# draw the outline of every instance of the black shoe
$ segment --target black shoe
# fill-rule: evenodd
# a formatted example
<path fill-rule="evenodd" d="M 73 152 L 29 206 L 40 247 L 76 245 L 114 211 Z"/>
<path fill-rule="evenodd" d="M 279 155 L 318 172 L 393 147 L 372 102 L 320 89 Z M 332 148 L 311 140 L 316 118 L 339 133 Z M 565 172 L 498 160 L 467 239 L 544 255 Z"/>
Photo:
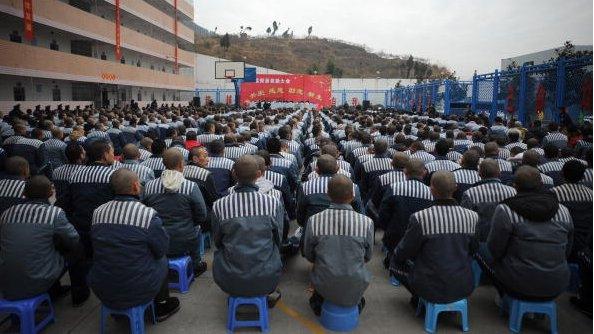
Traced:
<path fill-rule="evenodd" d="M 570 299 L 571 304 L 575 306 L 578 310 L 587 316 L 591 318 L 592 318 L 592 307 L 591 303 L 590 306 L 586 305 L 585 304 L 581 298 L 575 296 L 571 296 Z"/>
<path fill-rule="evenodd" d="M 89 298 L 90 294 L 90 290 L 87 286 L 86 288 L 71 288 L 71 292 L 72 302 L 73 307 L 81 307 Z"/>
<path fill-rule="evenodd" d="M 365 307 L 366 301 L 364 297 L 362 297 L 358 305 L 358 310 L 360 315 L 362 311 Z"/>
<path fill-rule="evenodd" d="M 310 307 L 315 315 L 319 317 L 321 315 L 321 311 L 323 302 L 323 300 L 320 295 L 314 292 L 314 294 L 310 297 L 309 301 Z"/>
<path fill-rule="evenodd" d="M 207 271 L 207 263 L 203 261 L 201 261 L 201 262 L 194 266 L 194 277 L 198 277 L 202 274 Z"/>
<path fill-rule="evenodd" d="M 163 322 L 171 316 L 176 313 L 180 310 L 180 303 L 178 298 L 174 297 L 169 297 L 165 300 L 160 302 L 155 302 L 155 310 L 156 318 L 157 322 Z"/>
<path fill-rule="evenodd" d="M 268 295 L 267 298 L 267 302 L 268 308 L 273 308 L 281 297 L 281 293 L 278 289 Z"/>

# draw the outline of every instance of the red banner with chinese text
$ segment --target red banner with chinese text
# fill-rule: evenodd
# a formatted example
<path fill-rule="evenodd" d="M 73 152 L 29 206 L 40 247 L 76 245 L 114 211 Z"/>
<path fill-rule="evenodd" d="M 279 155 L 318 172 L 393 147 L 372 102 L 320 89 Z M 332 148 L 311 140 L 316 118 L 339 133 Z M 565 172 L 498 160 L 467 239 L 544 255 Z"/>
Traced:
<path fill-rule="evenodd" d="M 299 75 L 289 74 L 285 75 L 275 74 L 263 74 L 257 76 L 256 82 L 242 83 L 241 86 L 240 103 L 243 105 L 253 103 L 251 102 L 266 101 L 309 102 L 317 105 L 318 108 L 332 107 L 332 81 L 330 76 L 326 75 Z"/>
<path fill-rule="evenodd" d="M 33 16 L 33 0 L 23 0 L 23 12 L 24 34 L 24 38 L 30 41 L 34 39 Z"/>
<path fill-rule="evenodd" d="M 121 58 L 121 33 L 120 28 L 121 24 L 120 11 L 120 0 L 115 0 L 115 57 L 118 62 Z"/>

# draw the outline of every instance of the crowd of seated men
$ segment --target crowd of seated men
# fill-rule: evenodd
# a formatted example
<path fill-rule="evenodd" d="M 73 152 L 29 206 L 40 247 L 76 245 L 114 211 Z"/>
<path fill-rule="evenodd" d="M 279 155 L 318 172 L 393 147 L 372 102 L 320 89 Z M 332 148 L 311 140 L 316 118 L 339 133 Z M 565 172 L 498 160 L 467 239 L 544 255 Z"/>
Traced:
<path fill-rule="evenodd" d="M 365 264 L 371 259 L 376 231 L 381 231 L 385 271 L 411 292 L 414 306 L 419 298 L 436 303 L 448 303 L 468 297 L 474 290 L 471 262 L 476 260 L 499 294 L 525 300 L 552 300 L 566 290 L 570 277 L 568 262 L 579 265 L 582 284 L 572 303 L 583 312 L 591 315 L 592 257 L 592 124 L 563 126 L 536 121 L 528 126 L 498 117 L 491 125 L 483 114 L 446 117 L 410 114 L 393 110 L 365 111 L 341 108 L 319 111 L 285 109 L 230 111 L 152 105 L 146 108 L 102 109 L 13 110 L 0 121 L 0 298 L 22 300 L 46 292 L 54 299 L 70 294 L 74 308 L 83 305 L 92 292 L 109 308 L 124 309 L 155 300 L 157 320 L 162 322 L 181 308 L 179 299 L 169 295 L 167 259 L 188 255 L 196 277 L 209 270 L 200 253 L 200 233 L 211 233 L 214 246 L 213 277 L 217 285 L 231 296 L 267 296 L 270 308 L 282 297 L 278 286 L 286 258 L 299 254 L 312 263 L 310 307 L 319 316 L 324 300 L 343 306 L 365 307 L 364 293 L 372 278 Z M 67 270 L 71 286 L 59 283 Z"/>

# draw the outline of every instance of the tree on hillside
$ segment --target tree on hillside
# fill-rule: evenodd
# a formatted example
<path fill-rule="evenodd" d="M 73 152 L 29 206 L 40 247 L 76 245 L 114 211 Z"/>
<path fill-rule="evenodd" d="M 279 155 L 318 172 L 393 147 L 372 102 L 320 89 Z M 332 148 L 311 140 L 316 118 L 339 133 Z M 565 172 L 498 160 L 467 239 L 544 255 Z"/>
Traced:
<path fill-rule="evenodd" d="M 310 26 L 308 29 L 308 36 L 307 36 L 309 39 L 311 35 L 313 30 L 313 26 Z"/>
<path fill-rule="evenodd" d="M 336 66 L 332 60 L 331 59 L 327 61 L 325 74 L 329 74 L 333 77 L 337 78 L 341 78 L 343 74 L 343 70 Z"/>
<path fill-rule="evenodd" d="M 289 34 L 290 29 L 288 27 L 287 30 L 284 31 L 282 35 L 283 38 L 289 38 L 290 36 L 290 32 Z"/>
<path fill-rule="evenodd" d="M 231 44 L 230 39 L 230 37 L 228 33 L 225 34 L 225 35 L 220 38 L 219 43 L 220 41 L 220 45 L 225 51 L 229 51 L 228 50 Z"/>
<path fill-rule="evenodd" d="M 267 27 L 266 31 L 267 35 L 270 35 L 272 30 L 270 27 Z"/>
<path fill-rule="evenodd" d="M 313 64 L 307 69 L 307 73 L 311 75 L 316 74 L 320 72 L 318 65 L 319 64 Z"/>
<path fill-rule="evenodd" d="M 280 24 L 281 23 L 277 23 L 277 21 L 273 21 L 272 26 L 272 31 L 271 35 L 274 36 L 279 28 Z"/>

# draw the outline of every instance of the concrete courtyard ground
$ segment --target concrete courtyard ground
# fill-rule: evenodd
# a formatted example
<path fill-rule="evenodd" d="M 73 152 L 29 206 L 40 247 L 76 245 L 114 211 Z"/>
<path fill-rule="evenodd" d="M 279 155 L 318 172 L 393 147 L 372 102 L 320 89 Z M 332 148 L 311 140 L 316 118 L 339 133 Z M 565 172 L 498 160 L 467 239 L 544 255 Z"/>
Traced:
<path fill-rule="evenodd" d="M 424 333 L 422 318 L 415 317 L 415 313 L 409 304 L 410 295 L 404 287 L 394 287 L 389 284 L 386 273 L 382 266 L 382 256 L 379 243 L 374 248 L 374 257 L 368 266 L 373 274 L 373 279 L 365 295 L 367 305 L 360 317 L 360 323 L 354 333 Z M 147 333 L 226 333 L 226 321 L 227 317 L 226 296 L 213 281 L 210 265 L 212 261 L 212 250 L 208 250 L 206 257 L 210 269 L 194 282 L 188 294 L 172 293 L 181 299 L 181 310 L 165 322 L 154 325 L 146 323 Z M 308 303 L 309 296 L 307 292 L 309 263 L 301 257 L 295 257 L 289 261 L 279 287 L 282 292 L 282 302 L 269 312 L 271 333 L 322 333 L 326 332 L 310 309 Z M 94 296 L 81 308 L 72 308 L 68 297 L 55 303 L 56 315 L 56 322 L 42 332 L 48 334 L 83 333 L 99 333 L 100 301 Z M 494 302 L 495 289 L 491 286 L 480 286 L 469 299 L 469 311 L 470 331 L 476 333 L 508 333 L 507 317 L 501 317 Z M 564 294 L 557 299 L 558 313 L 559 333 L 592 333 L 592 320 L 588 318 L 573 308 L 569 302 L 570 294 Z M 456 314 L 441 315 L 438 324 L 438 333 L 460 333 L 461 329 Z M 524 319 L 523 326 L 523 333 L 549 333 L 548 319 L 538 320 Z M 128 333 L 127 323 L 118 323 L 109 318 L 107 326 L 107 333 Z M 255 333 L 260 331 L 255 329 L 240 330 L 239 332 Z M 7 332 L 5 326 L 0 326 L 0 333 Z M 379 233 L 376 241 L 380 240 Z"/>

